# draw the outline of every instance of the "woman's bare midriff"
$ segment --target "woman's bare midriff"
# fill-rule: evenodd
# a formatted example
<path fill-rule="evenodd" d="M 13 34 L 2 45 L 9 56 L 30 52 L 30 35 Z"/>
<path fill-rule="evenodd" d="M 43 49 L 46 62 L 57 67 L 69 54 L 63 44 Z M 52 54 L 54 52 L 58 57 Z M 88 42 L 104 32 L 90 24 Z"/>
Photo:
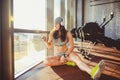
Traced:
<path fill-rule="evenodd" d="M 66 51 L 68 48 L 66 45 L 64 46 L 54 46 L 54 54 L 57 55 L 57 54 L 66 52 Z"/>

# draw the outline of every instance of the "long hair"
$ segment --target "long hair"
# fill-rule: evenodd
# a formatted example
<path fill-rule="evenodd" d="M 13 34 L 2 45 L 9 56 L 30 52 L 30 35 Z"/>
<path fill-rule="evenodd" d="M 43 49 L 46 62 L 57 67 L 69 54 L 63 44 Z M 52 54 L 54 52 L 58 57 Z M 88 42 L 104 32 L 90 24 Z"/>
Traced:
<path fill-rule="evenodd" d="M 67 36 L 67 31 L 63 25 L 60 25 L 60 30 L 61 35 L 59 37 L 58 33 L 59 31 L 57 29 L 53 34 L 53 38 L 56 39 L 60 38 L 62 40 L 60 41 L 65 41 Z"/>

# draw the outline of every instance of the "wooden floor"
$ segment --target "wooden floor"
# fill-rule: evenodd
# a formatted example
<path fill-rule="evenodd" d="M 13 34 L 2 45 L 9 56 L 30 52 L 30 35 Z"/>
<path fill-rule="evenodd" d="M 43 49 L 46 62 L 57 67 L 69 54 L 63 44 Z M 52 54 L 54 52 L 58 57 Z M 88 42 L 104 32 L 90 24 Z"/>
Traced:
<path fill-rule="evenodd" d="M 25 74 L 17 78 L 16 80 L 92 80 L 90 76 L 85 72 L 81 71 L 77 66 L 74 67 L 65 65 L 53 67 L 45 67 L 42 63 L 38 65 L 29 71 L 25 73 Z M 105 69 L 99 80 L 120 80 L 120 51 L 115 49 L 116 48 L 109 48 L 104 46 L 104 45 L 99 44 L 95 46 L 94 46 L 91 52 L 90 57 L 93 59 L 89 60 L 84 59 L 84 62 L 91 68 L 95 66 L 100 60 L 104 59 L 106 64 Z M 79 47 L 79 43 L 77 43 L 74 45 Z M 76 48 L 74 51 L 77 52 L 78 52 Z M 80 55 L 82 58 L 81 54 Z"/>

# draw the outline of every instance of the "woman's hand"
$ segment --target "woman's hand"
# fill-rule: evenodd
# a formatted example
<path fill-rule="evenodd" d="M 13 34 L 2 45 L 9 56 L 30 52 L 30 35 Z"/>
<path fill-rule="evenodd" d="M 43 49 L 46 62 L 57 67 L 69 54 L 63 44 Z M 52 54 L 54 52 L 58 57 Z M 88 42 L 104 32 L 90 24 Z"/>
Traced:
<path fill-rule="evenodd" d="M 45 36 L 43 36 L 42 39 L 45 43 L 47 40 Z"/>
<path fill-rule="evenodd" d="M 62 57 L 61 55 L 60 62 L 64 63 L 67 62 L 67 57 L 66 59 L 63 55 Z"/>
<path fill-rule="evenodd" d="M 52 40 L 49 36 L 49 40 L 48 41 L 44 35 L 42 38 L 42 39 L 47 47 L 47 48 L 51 48 L 52 46 Z"/>

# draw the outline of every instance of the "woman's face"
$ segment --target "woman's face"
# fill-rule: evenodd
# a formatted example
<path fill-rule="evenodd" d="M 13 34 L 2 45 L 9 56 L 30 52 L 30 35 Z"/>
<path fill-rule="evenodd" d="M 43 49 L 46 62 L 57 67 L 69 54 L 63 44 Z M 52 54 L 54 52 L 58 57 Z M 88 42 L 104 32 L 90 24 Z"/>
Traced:
<path fill-rule="evenodd" d="M 55 26 L 55 30 L 59 30 L 60 28 L 60 24 L 56 24 Z"/>

